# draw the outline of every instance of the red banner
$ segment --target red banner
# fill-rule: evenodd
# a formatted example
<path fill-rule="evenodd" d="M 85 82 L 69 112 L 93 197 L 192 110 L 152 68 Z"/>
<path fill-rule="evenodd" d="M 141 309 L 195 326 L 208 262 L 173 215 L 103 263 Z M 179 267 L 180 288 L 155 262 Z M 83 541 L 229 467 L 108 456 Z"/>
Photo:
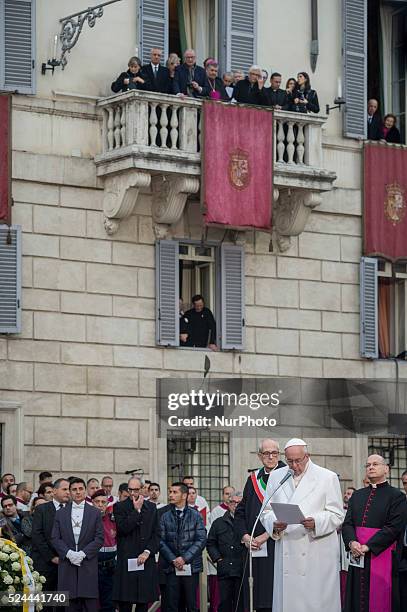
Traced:
<path fill-rule="evenodd" d="M 271 229 L 273 179 L 273 121 L 271 112 L 250 107 L 237 106 L 208 101 L 203 104 L 203 139 L 202 162 L 203 176 L 202 201 L 206 224 L 216 224 L 236 228 L 247 228 L 254 227 L 264 229 Z"/>
<path fill-rule="evenodd" d="M 11 95 L 5 95 L 1 94 L 0 97 L 0 223 L 11 223 Z"/>
<path fill-rule="evenodd" d="M 374 144 L 366 142 L 364 150 L 364 254 L 381 256 L 387 259 L 394 261 L 407 258 L 407 148 L 403 148 L 380 143 Z"/>

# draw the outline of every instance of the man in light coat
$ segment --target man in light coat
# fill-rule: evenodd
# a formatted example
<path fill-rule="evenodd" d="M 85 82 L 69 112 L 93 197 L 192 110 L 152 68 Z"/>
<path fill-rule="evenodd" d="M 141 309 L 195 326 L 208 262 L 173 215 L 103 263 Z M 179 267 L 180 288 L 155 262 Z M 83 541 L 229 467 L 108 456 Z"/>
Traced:
<path fill-rule="evenodd" d="M 339 575 L 340 565 L 337 530 L 343 522 L 344 516 L 342 496 L 338 477 L 334 472 L 316 465 L 311 461 L 305 441 L 298 439 L 291 439 L 285 446 L 285 454 L 288 467 L 282 468 L 271 474 L 267 491 L 275 490 L 288 470 L 292 468 L 293 474 L 272 498 L 271 502 L 298 504 L 305 518 L 301 524 L 289 525 L 278 521 L 271 510 L 262 517 L 263 526 L 276 541 L 274 579 L 273 612 L 291 612 L 300 608 L 309 612 L 341 612 Z"/>

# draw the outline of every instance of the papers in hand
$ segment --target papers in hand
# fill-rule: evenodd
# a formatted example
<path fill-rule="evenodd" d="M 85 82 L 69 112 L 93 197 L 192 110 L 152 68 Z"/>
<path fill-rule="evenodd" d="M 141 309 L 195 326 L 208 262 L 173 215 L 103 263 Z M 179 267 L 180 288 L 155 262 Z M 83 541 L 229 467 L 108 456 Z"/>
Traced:
<path fill-rule="evenodd" d="M 267 546 L 267 542 L 264 542 L 258 550 L 252 550 L 252 556 L 253 558 L 258 557 L 256 558 L 263 557 L 267 557 L 268 555 Z"/>
<path fill-rule="evenodd" d="M 286 523 L 288 525 L 292 525 L 299 524 L 306 519 L 305 518 L 299 506 L 294 504 L 276 503 L 272 503 L 271 506 L 274 513 L 276 517 L 278 522 Z"/>
<path fill-rule="evenodd" d="M 351 551 L 347 551 L 346 555 L 350 566 L 356 567 L 362 569 L 364 568 L 365 559 L 364 556 L 356 557 L 353 556 L 350 552 Z"/>
<path fill-rule="evenodd" d="M 137 557 L 132 559 L 128 559 L 128 570 L 129 572 L 136 571 L 140 571 L 144 570 L 144 564 L 140 564 L 139 565 Z"/>
<path fill-rule="evenodd" d="M 184 564 L 183 569 L 181 570 L 176 569 L 175 572 L 176 576 L 191 576 L 192 574 L 191 569 L 191 565 L 189 564 Z"/>

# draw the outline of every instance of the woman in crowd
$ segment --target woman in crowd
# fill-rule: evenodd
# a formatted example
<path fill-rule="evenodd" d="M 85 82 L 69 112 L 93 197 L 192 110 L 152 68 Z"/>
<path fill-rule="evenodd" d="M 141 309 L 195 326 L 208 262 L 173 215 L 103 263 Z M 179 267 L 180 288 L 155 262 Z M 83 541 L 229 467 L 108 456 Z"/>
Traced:
<path fill-rule="evenodd" d="M 293 102 L 293 93 L 296 86 L 296 82 L 295 78 L 292 77 L 287 80 L 285 88 L 287 96 L 287 100 L 288 108 L 290 108 Z"/>
<path fill-rule="evenodd" d="M 382 139 L 389 143 L 397 143 L 397 144 L 401 143 L 401 138 L 400 133 L 396 125 L 397 119 L 394 114 L 386 114 L 383 120 L 382 133 Z"/>
<path fill-rule="evenodd" d="M 125 92 L 132 89 L 148 90 L 149 86 L 148 82 L 140 76 L 141 66 L 141 62 L 139 58 L 134 56 L 129 59 L 128 65 L 128 69 L 126 72 L 122 72 L 116 80 L 111 84 L 111 88 L 114 93 Z"/>
<path fill-rule="evenodd" d="M 169 75 L 171 80 L 171 84 L 170 93 L 174 93 L 173 89 L 173 85 L 175 73 L 175 70 L 178 65 L 180 65 L 180 60 L 179 56 L 175 53 L 170 53 L 166 63 L 166 67 L 167 67 L 169 71 Z"/>
<path fill-rule="evenodd" d="M 21 522 L 21 530 L 23 537 L 20 547 L 25 551 L 27 555 L 31 556 L 32 540 L 32 529 L 33 515 L 37 507 L 42 504 L 48 502 L 43 498 L 38 496 L 33 500 L 31 508 L 30 513 L 22 517 Z"/>
<path fill-rule="evenodd" d="M 206 67 L 206 75 L 202 91 L 199 95 L 203 97 L 207 97 L 214 100 L 218 100 L 229 101 L 229 97 L 226 91 L 222 79 L 218 75 L 218 63 L 213 59 L 209 58 L 206 61 L 205 69 Z"/>
<path fill-rule="evenodd" d="M 317 92 L 311 88 L 309 76 L 306 72 L 300 72 L 297 76 L 297 81 L 293 93 L 293 101 L 290 110 L 297 112 L 307 113 L 308 112 L 319 113 L 320 109 L 318 99 Z"/>

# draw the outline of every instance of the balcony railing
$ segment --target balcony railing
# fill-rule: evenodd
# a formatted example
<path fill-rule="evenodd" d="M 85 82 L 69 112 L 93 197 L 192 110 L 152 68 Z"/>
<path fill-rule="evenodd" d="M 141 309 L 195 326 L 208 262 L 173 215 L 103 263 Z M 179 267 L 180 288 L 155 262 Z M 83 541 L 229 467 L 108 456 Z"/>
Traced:
<path fill-rule="evenodd" d="M 202 104 L 201 100 L 171 96 L 134 90 L 99 100 L 98 105 L 103 113 L 103 151 L 96 159 L 99 176 L 131 168 L 156 172 L 177 172 L 188 175 L 200 175 L 201 112 Z M 275 129 L 274 145 L 275 173 L 274 182 L 277 187 L 306 187 L 305 180 L 321 183 L 320 190 L 329 189 L 333 179 L 332 174 L 323 169 L 322 152 L 322 128 L 327 118 L 320 116 L 282 111 L 274 111 Z"/>

